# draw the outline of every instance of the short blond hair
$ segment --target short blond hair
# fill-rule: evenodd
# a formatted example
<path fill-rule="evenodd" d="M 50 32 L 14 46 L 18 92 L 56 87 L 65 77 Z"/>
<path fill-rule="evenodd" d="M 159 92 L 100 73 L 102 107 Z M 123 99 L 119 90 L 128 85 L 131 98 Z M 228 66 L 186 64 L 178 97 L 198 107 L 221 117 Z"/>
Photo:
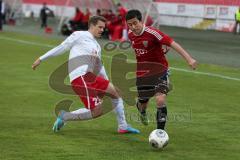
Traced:
<path fill-rule="evenodd" d="M 95 26 L 97 25 L 98 21 L 102 21 L 102 22 L 106 23 L 107 21 L 104 17 L 96 15 L 91 17 L 90 18 L 88 22 L 88 26 L 89 28 L 91 24 Z"/>

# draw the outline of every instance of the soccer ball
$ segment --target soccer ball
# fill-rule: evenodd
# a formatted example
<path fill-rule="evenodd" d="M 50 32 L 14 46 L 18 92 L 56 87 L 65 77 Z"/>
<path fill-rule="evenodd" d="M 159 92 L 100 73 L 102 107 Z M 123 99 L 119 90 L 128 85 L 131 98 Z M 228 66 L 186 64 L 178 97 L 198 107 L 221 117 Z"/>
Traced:
<path fill-rule="evenodd" d="M 157 149 L 161 149 L 167 146 L 169 139 L 169 137 L 167 133 L 166 132 L 166 131 L 159 129 L 155 129 L 157 130 L 153 130 L 149 136 L 149 142 L 152 147 Z"/>

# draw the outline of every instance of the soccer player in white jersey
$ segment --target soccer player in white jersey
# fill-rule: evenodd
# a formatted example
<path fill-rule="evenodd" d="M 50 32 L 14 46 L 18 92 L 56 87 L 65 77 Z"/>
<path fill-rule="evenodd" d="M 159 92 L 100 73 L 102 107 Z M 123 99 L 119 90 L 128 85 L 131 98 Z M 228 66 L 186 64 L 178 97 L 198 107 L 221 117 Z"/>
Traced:
<path fill-rule="evenodd" d="M 59 131 L 66 121 L 80 120 L 84 120 L 93 119 L 102 115 L 103 115 L 103 107 L 101 101 L 104 94 L 108 94 L 111 97 L 113 106 L 117 117 L 118 125 L 118 133 L 140 133 L 140 131 L 134 128 L 127 124 L 124 111 L 124 107 L 122 99 L 116 90 L 112 83 L 110 83 L 106 74 L 105 69 L 101 62 L 101 48 L 96 39 L 94 38 L 99 38 L 104 30 L 106 21 L 104 17 L 98 16 L 92 16 L 89 21 L 89 27 L 88 31 L 77 31 L 72 34 L 58 46 L 47 52 L 47 53 L 40 57 L 33 63 L 32 68 L 35 70 L 37 66 L 39 66 L 41 62 L 49 58 L 49 57 L 56 56 L 62 54 L 68 50 L 70 50 L 68 65 L 69 75 L 71 84 L 74 91 L 79 96 L 85 107 L 72 112 L 60 111 L 56 121 L 55 122 L 53 127 L 53 131 L 55 132 Z M 99 70 L 99 74 L 96 75 L 96 70 Z"/>

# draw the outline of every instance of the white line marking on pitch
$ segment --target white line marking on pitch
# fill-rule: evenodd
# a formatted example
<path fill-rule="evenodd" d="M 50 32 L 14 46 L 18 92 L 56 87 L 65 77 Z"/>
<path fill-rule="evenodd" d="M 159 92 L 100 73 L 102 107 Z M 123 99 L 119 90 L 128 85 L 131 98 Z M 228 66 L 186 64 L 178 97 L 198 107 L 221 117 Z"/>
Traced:
<path fill-rule="evenodd" d="M 201 75 L 203 75 L 213 77 L 224 79 L 238 81 L 240 81 L 240 78 L 230 77 L 231 76 L 226 76 L 219 74 L 205 72 L 193 71 L 181 68 L 170 67 L 170 69 L 183 72 L 196 74 Z M 54 45 L 50 45 L 41 43 L 28 41 L 19 39 L 10 38 L 2 36 L 0 36 L 0 39 L 5 40 L 11 41 L 24 44 L 33 45 L 38 46 L 51 48 L 55 47 Z M 103 57 L 105 57 L 109 58 L 112 56 L 103 55 Z M 130 60 L 129 62 L 135 62 L 134 60 Z"/>

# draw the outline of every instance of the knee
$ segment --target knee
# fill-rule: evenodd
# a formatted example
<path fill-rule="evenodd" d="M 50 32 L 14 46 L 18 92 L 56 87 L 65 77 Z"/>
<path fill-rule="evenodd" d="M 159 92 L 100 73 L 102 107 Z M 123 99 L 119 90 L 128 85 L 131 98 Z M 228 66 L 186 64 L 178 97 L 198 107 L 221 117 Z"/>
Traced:
<path fill-rule="evenodd" d="M 109 85 L 107 89 L 107 91 L 106 91 L 108 96 L 114 99 L 120 98 L 121 97 L 119 91 L 120 93 L 120 90 L 116 88 L 113 84 L 109 83 Z"/>
<path fill-rule="evenodd" d="M 101 116 L 103 114 L 102 107 L 100 106 L 98 106 L 93 109 L 91 111 L 92 118 L 96 118 Z"/>
<path fill-rule="evenodd" d="M 166 95 L 160 95 L 156 97 L 156 103 L 158 107 L 160 107 L 165 104 Z"/>

